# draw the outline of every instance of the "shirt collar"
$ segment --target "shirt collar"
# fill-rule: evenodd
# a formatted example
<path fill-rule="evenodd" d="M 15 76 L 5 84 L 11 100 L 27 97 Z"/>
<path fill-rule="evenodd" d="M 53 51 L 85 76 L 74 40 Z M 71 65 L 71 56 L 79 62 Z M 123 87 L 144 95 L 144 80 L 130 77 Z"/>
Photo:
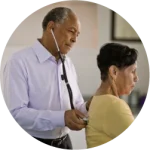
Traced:
<path fill-rule="evenodd" d="M 39 41 L 38 39 L 33 46 L 33 49 L 40 63 L 44 62 L 45 61 L 51 57 L 55 57 L 49 52 L 48 51 Z"/>

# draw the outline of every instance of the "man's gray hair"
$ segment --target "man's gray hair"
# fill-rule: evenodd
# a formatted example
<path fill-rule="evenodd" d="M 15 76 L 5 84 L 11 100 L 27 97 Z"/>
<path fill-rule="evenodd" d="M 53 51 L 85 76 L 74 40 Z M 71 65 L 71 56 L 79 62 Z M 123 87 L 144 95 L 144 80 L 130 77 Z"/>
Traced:
<path fill-rule="evenodd" d="M 48 12 L 46 16 L 44 18 L 42 24 L 43 30 L 45 30 L 49 21 L 52 21 L 56 23 L 60 23 L 60 24 L 64 22 L 65 18 L 66 20 L 70 14 L 74 12 L 69 8 L 63 7 L 57 7 Z"/>

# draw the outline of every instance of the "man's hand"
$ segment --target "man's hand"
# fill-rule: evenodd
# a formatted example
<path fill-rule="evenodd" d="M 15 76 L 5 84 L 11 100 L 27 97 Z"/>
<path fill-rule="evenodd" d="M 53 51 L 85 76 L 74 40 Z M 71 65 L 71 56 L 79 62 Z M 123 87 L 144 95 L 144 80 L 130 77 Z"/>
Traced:
<path fill-rule="evenodd" d="M 65 125 L 72 130 L 80 130 L 84 128 L 85 128 L 86 125 L 84 121 L 82 119 L 86 116 L 79 111 L 75 109 L 76 110 L 67 110 L 65 113 Z"/>

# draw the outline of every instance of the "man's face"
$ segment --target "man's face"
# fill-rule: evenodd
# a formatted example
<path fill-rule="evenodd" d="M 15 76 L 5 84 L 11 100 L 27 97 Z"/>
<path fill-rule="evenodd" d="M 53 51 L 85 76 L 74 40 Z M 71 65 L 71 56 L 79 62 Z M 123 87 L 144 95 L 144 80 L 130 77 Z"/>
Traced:
<path fill-rule="evenodd" d="M 70 49 L 72 48 L 74 43 L 75 43 L 80 32 L 80 23 L 76 16 L 72 14 L 73 15 L 70 15 L 68 19 L 67 19 L 61 24 L 59 24 L 56 26 L 54 31 L 57 42 L 61 53 L 63 54 L 67 54 Z"/>

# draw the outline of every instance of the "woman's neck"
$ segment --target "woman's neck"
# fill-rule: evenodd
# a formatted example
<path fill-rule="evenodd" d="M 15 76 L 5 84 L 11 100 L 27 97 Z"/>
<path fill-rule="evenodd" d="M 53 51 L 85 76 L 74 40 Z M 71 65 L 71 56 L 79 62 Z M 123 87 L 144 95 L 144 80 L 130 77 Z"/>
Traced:
<path fill-rule="evenodd" d="M 113 91 L 112 87 L 108 81 L 106 81 L 104 82 L 103 80 L 100 86 L 97 90 L 95 94 L 96 95 L 103 95 L 108 94 L 115 95 L 116 96 L 114 92 Z"/>

